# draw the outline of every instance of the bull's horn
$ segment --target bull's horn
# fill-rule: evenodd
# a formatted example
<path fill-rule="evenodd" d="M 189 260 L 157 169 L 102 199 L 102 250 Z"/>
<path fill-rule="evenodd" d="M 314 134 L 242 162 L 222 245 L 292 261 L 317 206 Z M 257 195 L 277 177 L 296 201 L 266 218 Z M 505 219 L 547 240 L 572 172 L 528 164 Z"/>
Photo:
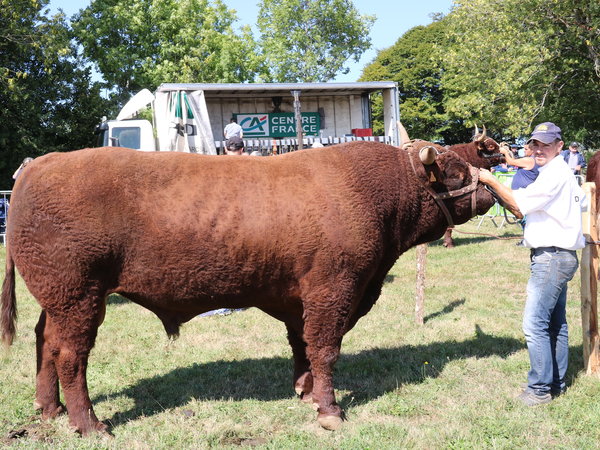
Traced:
<path fill-rule="evenodd" d="M 481 134 L 482 135 L 479 135 L 479 131 L 477 125 L 475 127 L 475 132 L 474 141 L 477 142 L 482 142 L 486 139 L 487 135 L 485 125 L 483 125 L 483 130 Z"/>
<path fill-rule="evenodd" d="M 427 147 L 423 147 L 419 152 L 419 155 L 420 159 L 424 165 L 428 165 L 432 164 L 435 160 L 436 155 L 437 151 L 434 147 L 430 146 L 425 146 Z"/>
<path fill-rule="evenodd" d="M 400 147 L 410 142 L 410 139 L 406 130 L 400 121 L 397 121 L 397 125 L 399 130 L 400 136 Z"/>

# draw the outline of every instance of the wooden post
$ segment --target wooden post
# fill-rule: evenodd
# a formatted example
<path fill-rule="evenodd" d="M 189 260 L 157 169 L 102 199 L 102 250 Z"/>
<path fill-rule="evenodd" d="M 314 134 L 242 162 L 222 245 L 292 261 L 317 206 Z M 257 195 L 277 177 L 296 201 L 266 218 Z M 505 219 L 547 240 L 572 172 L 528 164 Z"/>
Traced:
<path fill-rule="evenodd" d="M 303 149 L 303 133 L 301 111 L 301 104 L 299 98 L 301 91 L 295 89 L 292 93 L 294 97 L 294 106 L 296 126 L 298 145 L 298 150 Z"/>
<path fill-rule="evenodd" d="M 588 209 L 582 214 L 583 233 L 588 243 L 582 251 L 580 268 L 581 282 L 581 300 L 582 332 L 584 365 L 587 375 L 600 375 L 600 341 L 598 333 L 597 290 L 598 268 L 598 251 L 596 243 L 598 239 L 596 202 L 596 187 L 594 183 L 585 183 L 583 187 L 588 201 Z"/>
<path fill-rule="evenodd" d="M 420 325 L 424 325 L 424 301 L 425 279 L 426 260 L 427 252 L 427 244 L 421 244 L 416 247 L 416 294 L 415 317 L 415 322 Z"/>

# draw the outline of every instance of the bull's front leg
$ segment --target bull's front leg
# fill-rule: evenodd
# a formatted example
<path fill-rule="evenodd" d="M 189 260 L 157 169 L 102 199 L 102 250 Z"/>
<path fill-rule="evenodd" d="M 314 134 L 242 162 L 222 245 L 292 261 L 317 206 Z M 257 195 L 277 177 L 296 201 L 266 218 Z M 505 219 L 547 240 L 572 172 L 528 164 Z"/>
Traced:
<path fill-rule="evenodd" d="M 305 316 L 304 339 L 306 343 L 306 353 L 310 364 L 313 380 L 312 401 L 318 405 L 318 422 L 324 429 L 335 430 L 341 426 L 343 419 L 343 413 L 335 398 L 333 382 L 333 372 L 334 366 L 339 356 L 344 329 L 347 323 L 347 318 L 342 317 L 342 311 L 346 308 L 340 308 L 334 300 L 330 302 L 316 302 L 311 306 L 305 307 L 306 317 Z"/>
<path fill-rule="evenodd" d="M 48 340 L 53 333 L 46 319 L 46 312 L 42 310 L 39 320 L 35 328 L 36 336 L 37 369 L 36 376 L 36 397 L 34 403 L 35 410 L 41 410 L 43 420 L 51 419 L 62 413 L 66 412 L 65 408 L 60 402 L 58 376 L 51 349 L 50 344 Z"/>
<path fill-rule="evenodd" d="M 313 377 L 310 368 L 310 364 L 306 355 L 306 344 L 297 331 L 290 324 L 286 323 L 286 327 L 288 332 L 288 340 L 291 346 L 293 354 L 294 364 L 293 383 L 295 391 L 303 402 L 313 403 L 312 390 L 313 392 Z"/>

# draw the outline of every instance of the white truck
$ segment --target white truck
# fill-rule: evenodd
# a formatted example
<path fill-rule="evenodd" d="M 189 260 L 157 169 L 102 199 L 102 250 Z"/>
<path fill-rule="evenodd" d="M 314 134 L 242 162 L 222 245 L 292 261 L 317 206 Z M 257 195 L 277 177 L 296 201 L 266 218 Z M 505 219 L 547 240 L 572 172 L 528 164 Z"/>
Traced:
<path fill-rule="evenodd" d="M 400 144 L 398 88 L 396 82 L 355 82 L 351 83 L 276 83 L 254 84 L 163 84 L 153 93 L 145 89 L 134 96 L 123 108 L 115 120 L 103 121 L 97 128 L 98 146 L 115 146 L 128 147 L 144 151 L 181 151 L 208 154 L 219 154 L 224 146 L 223 130 L 233 117 L 242 127 L 247 151 L 257 150 L 264 154 L 278 153 L 314 145 L 326 145 L 358 139 L 374 140 L 396 145 Z M 381 95 L 383 99 L 385 133 L 381 136 L 372 136 L 371 95 Z M 150 105 L 152 110 L 152 121 L 136 119 L 137 113 Z"/>

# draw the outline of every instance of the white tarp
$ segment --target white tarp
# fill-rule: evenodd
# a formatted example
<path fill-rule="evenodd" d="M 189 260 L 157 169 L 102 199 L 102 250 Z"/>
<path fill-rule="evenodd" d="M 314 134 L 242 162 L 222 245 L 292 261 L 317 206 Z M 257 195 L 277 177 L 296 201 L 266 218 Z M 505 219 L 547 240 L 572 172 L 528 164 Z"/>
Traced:
<path fill-rule="evenodd" d="M 203 91 L 188 92 L 179 90 L 175 91 L 157 92 L 154 106 L 155 110 L 156 129 L 160 151 L 176 151 L 206 154 L 217 154 Z"/>
<path fill-rule="evenodd" d="M 118 121 L 124 120 L 133 117 L 137 112 L 151 103 L 155 100 L 154 95 L 147 89 L 143 89 L 132 97 L 125 105 L 121 110 L 116 119 Z"/>

